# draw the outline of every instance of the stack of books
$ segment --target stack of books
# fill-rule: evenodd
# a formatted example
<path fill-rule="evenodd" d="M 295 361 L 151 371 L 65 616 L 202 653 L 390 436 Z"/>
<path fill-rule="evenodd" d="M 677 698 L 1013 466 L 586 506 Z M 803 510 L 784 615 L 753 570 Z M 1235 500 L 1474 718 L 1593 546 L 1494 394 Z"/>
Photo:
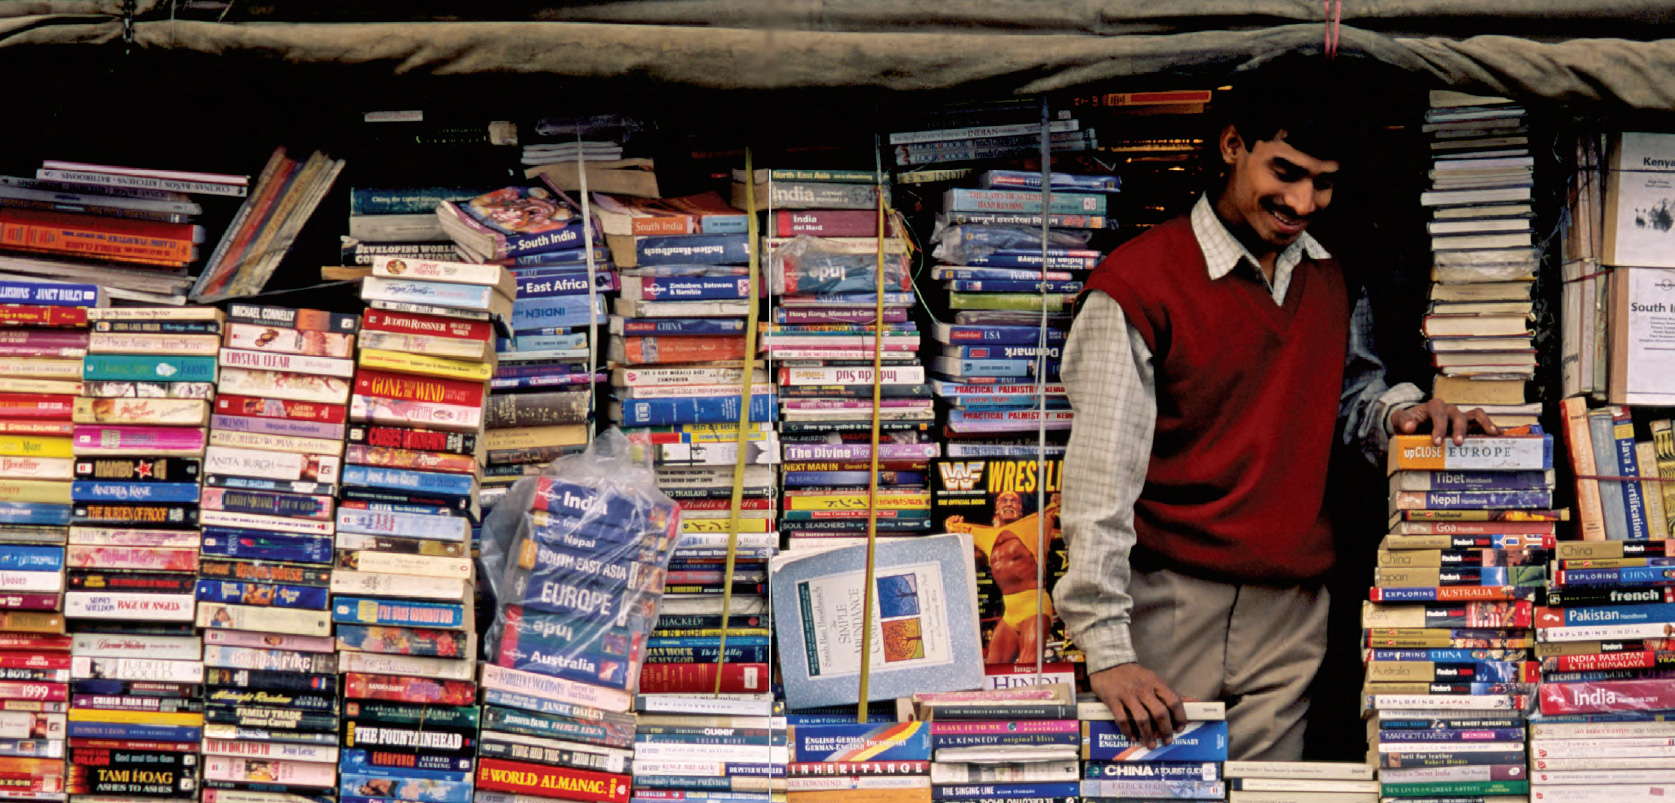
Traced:
<path fill-rule="evenodd" d="M 342 265 L 370 266 L 374 258 L 383 256 L 411 260 L 453 260 L 459 257 L 452 239 L 444 232 L 435 211 L 443 201 L 458 204 L 489 192 L 491 188 L 425 187 L 376 188 L 353 187 L 350 191 L 350 209 L 347 234 L 341 238 Z"/>
<path fill-rule="evenodd" d="M 1584 397 L 1570 397 L 1561 402 L 1566 445 L 1575 478 L 1578 526 L 1581 541 L 1661 541 L 1675 534 L 1669 512 L 1675 500 L 1675 480 L 1675 432 L 1669 419 L 1649 421 L 1651 441 L 1635 441 L 1635 426 L 1630 408 L 1612 405 L 1590 410 Z M 1595 477 L 1620 477 L 1625 479 L 1599 479 Z M 1625 478 L 1645 477 L 1641 482 Z"/>
<path fill-rule="evenodd" d="M 83 397 L 78 404 L 74 447 L 77 464 L 93 479 L 79 485 L 71 519 L 72 539 L 102 544 L 68 548 L 71 571 L 65 609 L 73 634 L 73 695 L 68 734 L 72 748 L 70 794 L 193 796 L 198 788 L 198 755 L 206 720 L 202 701 L 205 673 L 201 644 L 195 628 L 195 590 L 200 562 L 200 486 L 217 362 L 213 350 L 223 313 L 207 308 L 91 309 L 95 329 L 83 367 Z M 133 770 L 156 767 L 160 774 L 102 772 L 101 761 L 110 751 L 127 752 L 124 760 Z"/>
<path fill-rule="evenodd" d="M 1378 803 L 1380 787 L 1374 777 L 1374 766 L 1359 763 L 1333 762 L 1227 761 L 1223 766 L 1223 775 L 1229 790 L 1227 798 L 1230 803 L 1288 803 L 1301 800 L 1316 801 L 1320 803 Z"/>
<path fill-rule="evenodd" d="M 1159 741 L 1154 748 L 1123 735 L 1107 706 L 1086 694 L 1078 705 L 1081 735 L 1080 757 L 1083 761 L 1081 796 L 1140 801 L 1162 798 L 1217 800 L 1227 797 L 1221 767 L 1228 758 L 1228 731 L 1223 702 L 1183 702 L 1188 721 L 1167 744 Z"/>
<path fill-rule="evenodd" d="M 183 304 L 193 280 L 187 267 L 199 259 L 199 246 L 205 239 L 204 229 L 191 221 L 204 210 L 186 194 L 239 197 L 246 195 L 247 176 L 64 162 L 47 160 L 31 179 L 0 176 L 0 250 L 17 252 L 21 257 L 0 257 L 0 269 L 10 278 L 35 277 L 101 284 L 110 299 L 145 304 Z"/>
<path fill-rule="evenodd" d="M 1053 173 L 1049 213 L 1054 230 L 1042 243 L 1040 174 L 992 169 L 980 176 L 977 189 L 952 188 L 945 193 L 943 213 L 933 237 L 938 265 L 931 274 L 947 289 L 953 324 L 935 323 L 931 335 L 941 348 L 932 362 L 937 395 L 947 407 L 945 421 L 950 448 L 964 444 L 1034 445 L 1043 423 L 1053 444 L 1063 444 L 1074 418 L 1057 375 L 1072 306 L 1087 274 L 1102 259 L 1102 252 L 1089 248 L 1088 215 L 1103 215 L 1110 194 L 1118 190 L 1117 177 Z M 1027 223 L 948 223 L 949 215 L 991 210 L 995 217 L 1034 221 Z"/>
<path fill-rule="evenodd" d="M 478 448 L 492 360 L 435 355 L 425 348 L 432 337 L 488 342 L 490 322 L 504 323 L 511 315 L 502 269 L 497 267 L 379 257 L 361 288 L 370 306 L 362 326 L 393 335 L 359 345 L 338 514 L 332 616 L 338 628 L 338 664 L 343 677 L 345 733 L 340 761 L 339 795 L 463 803 L 473 794 L 474 747 L 479 720 L 475 708 L 476 587 L 471 551 L 474 527 L 480 521 Z"/>
<path fill-rule="evenodd" d="M 1656 800 L 1675 793 L 1675 722 L 1667 721 L 1668 698 L 1651 701 L 1649 710 L 1594 704 L 1586 697 L 1562 693 L 1564 706 L 1558 705 L 1561 694 L 1554 694 L 1553 710 L 1572 710 L 1579 713 L 1549 716 L 1545 714 L 1530 723 L 1531 781 L 1532 799 L 1573 803 L 1617 803 L 1621 801 Z M 1550 708 L 1544 691 L 1543 710 Z"/>
<path fill-rule="evenodd" d="M 1107 790 L 1085 791 L 1079 760 L 1080 727 L 1073 685 L 1056 683 L 988 691 L 921 694 L 913 698 L 914 715 L 930 727 L 934 759 L 930 772 L 936 800 L 1013 800 L 1073 797 L 1078 795 L 1107 796 Z"/>
<path fill-rule="evenodd" d="M 685 800 L 700 798 L 726 803 L 771 803 L 786 800 L 788 762 L 796 760 L 780 703 L 770 694 L 712 694 L 707 690 L 692 694 L 647 694 L 642 692 L 635 700 L 637 726 L 633 754 L 633 798 L 647 800 Z"/>
<path fill-rule="evenodd" d="M 191 290 L 191 298 L 198 302 L 212 302 L 251 295 L 262 290 L 302 229 L 345 165 L 344 160 L 334 160 L 318 150 L 305 160 L 292 159 L 281 146 L 275 149 L 241 208 L 226 229 L 220 241 Z"/>
<path fill-rule="evenodd" d="M 1525 404 L 1525 383 L 1533 378 L 1536 360 L 1533 344 L 1531 291 L 1538 261 L 1531 234 L 1533 169 L 1524 109 L 1506 98 L 1473 96 L 1447 90 L 1433 90 L 1423 129 L 1430 135 L 1433 163 L 1431 188 L 1420 201 L 1433 212 L 1429 227 L 1434 258 L 1430 311 L 1422 324 L 1438 370 L 1435 394 L 1462 407 L 1482 406 L 1503 425 L 1529 424 L 1540 409 Z"/>
<path fill-rule="evenodd" d="M 831 803 L 859 798 L 897 803 L 923 803 L 932 800 L 932 774 L 939 765 L 932 763 L 932 723 L 924 721 L 894 721 L 890 718 L 878 723 L 855 723 L 855 710 L 850 706 L 848 722 L 791 724 L 787 737 L 790 763 L 787 767 L 786 800 L 801 803 Z"/>
<path fill-rule="evenodd" d="M 650 472 L 638 471 L 583 477 L 581 471 L 565 472 L 563 459 L 556 472 L 534 479 L 523 524 L 505 546 L 506 564 L 499 579 L 497 617 L 482 673 L 484 701 L 478 789 L 539 798 L 626 803 L 630 787 L 626 766 L 634 746 L 633 691 L 655 617 L 664 564 L 678 530 L 679 508 L 664 496 L 644 492 Z"/>
<path fill-rule="evenodd" d="M 1670 324 L 1671 309 L 1664 299 L 1669 282 L 1675 281 L 1675 263 L 1658 221 L 1668 208 L 1665 203 L 1675 149 L 1675 134 L 1619 131 L 1605 136 L 1603 144 L 1579 153 L 1582 200 L 1570 215 L 1581 225 L 1565 229 L 1564 355 L 1566 396 L 1585 391 L 1618 405 L 1675 406 L 1675 383 L 1671 382 L 1667 356 L 1657 334 Z M 1587 386 L 1572 380 L 1571 359 L 1576 357 L 1576 381 L 1586 378 Z"/>
<path fill-rule="evenodd" d="M 336 485 L 347 418 L 347 389 L 354 372 L 355 316 L 286 308 L 235 304 L 221 330 L 219 358 L 221 370 L 210 433 L 211 470 L 204 490 L 206 532 L 217 546 L 204 554 L 198 591 L 198 617 L 205 643 L 207 731 L 204 768 L 205 788 L 242 791 L 275 802 L 287 787 L 302 787 L 327 797 L 335 793 L 339 717 L 336 651 L 329 611 Z"/>
<path fill-rule="evenodd" d="M 570 308 L 579 314 L 579 320 L 556 320 L 550 325 L 495 340 L 498 362 L 486 413 L 485 507 L 490 507 L 511 483 L 564 454 L 576 452 L 586 447 L 591 431 L 595 384 L 604 377 L 590 370 L 590 338 L 598 332 L 588 325 L 589 274 L 585 262 L 516 268 L 514 317 L 535 306 Z M 617 289 L 617 278 L 608 261 L 597 262 L 591 283 L 597 298 Z"/>
<path fill-rule="evenodd" d="M 1540 672 L 1529 654 L 1533 642 L 1531 600 L 1542 589 L 1552 544 L 1552 525 L 1562 512 L 1551 509 L 1552 439 L 1539 433 L 1468 437 L 1463 445 L 1434 445 L 1429 435 L 1395 437 L 1390 448 L 1392 530 L 1381 545 L 1374 588 L 1362 614 L 1368 638 L 1364 707 L 1383 796 L 1426 800 L 1459 795 L 1523 795 L 1528 793 L 1524 714 Z"/>
<path fill-rule="evenodd" d="M 1009 114 L 998 114 L 996 109 L 980 109 L 964 115 L 956 111 L 925 116 L 922 122 L 939 127 L 919 130 L 907 130 L 890 133 L 888 138 L 895 164 L 900 167 L 966 162 L 1002 158 L 1035 156 L 1040 152 L 1042 124 L 1039 108 L 1020 108 Z M 1098 145 L 1095 131 L 1061 111 L 1057 117 L 1047 123 L 1050 152 L 1093 151 Z"/>
<path fill-rule="evenodd" d="M 5 520 L 0 527 L 0 572 L 6 592 L 0 614 L 0 699 L 7 711 L 0 716 L 0 732 L 16 748 L 8 750 L 0 775 L 26 799 L 53 800 L 65 790 L 65 713 L 69 706 L 72 670 L 72 639 L 64 634 L 63 614 L 71 482 L 77 476 L 70 446 L 78 380 L 42 380 L 25 367 L 40 358 L 79 361 L 87 349 L 86 310 L 100 301 L 97 287 L 8 281 L 5 286 L 18 289 L 17 302 L 1 306 L 0 353 L 20 371 L 7 370 L 0 380 L 0 487 L 6 487 Z"/>

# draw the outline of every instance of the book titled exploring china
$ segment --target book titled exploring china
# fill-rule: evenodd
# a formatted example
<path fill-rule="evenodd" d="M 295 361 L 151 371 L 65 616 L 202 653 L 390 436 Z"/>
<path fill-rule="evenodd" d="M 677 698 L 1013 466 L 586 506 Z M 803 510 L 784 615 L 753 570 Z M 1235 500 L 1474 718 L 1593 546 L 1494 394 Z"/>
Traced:
<path fill-rule="evenodd" d="M 978 689 L 984 682 L 976 606 L 976 585 L 971 566 L 972 538 L 966 533 L 876 544 L 868 692 L 869 700 L 893 699 L 920 692 Z M 772 599 L 787 704 L 794 709 L 857 703 L 861 663 L 861 612 L 865 580 L 865 546 L 810 552 L 793 552 L 776 557 L 772 564 Z"/>

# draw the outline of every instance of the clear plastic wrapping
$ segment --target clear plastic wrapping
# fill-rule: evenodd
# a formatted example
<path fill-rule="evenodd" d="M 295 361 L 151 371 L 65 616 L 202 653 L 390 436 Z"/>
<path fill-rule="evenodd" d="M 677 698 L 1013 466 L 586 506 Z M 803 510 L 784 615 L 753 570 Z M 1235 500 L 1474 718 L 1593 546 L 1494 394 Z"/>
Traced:
<path fill-rule="evenodd" d="M 943 262 L 957 265 L 966 264 L 970 259 L 985 257 L 999 250 L 1038 249 L 1042 248 L 1042 235 L 1040 229 L 1019 226 L 969 225 L 944 225 L 939 222 L 931 238 L 936 245 L 932 256 Z M 1047 245 L 1051 248 L 1078 249 L 1086 248 L 1092 231 L 1052 229 L 1048 232 Z"/>
<path fill-rule="evenodd" d="M 863 247 L 842 239 L 800 235 L 772 248 L 769 260 L 770 292 L 776 295 L 847 294 L 869 294 L 877 291 L 878 247 L 868 239 Z M 904 244 L 896 249 L 897 238 L 887 237 L 883 263 L 885 291 L 911 291 L 910 260 Z"/>
<path fill-rule="evenodd" d="M 484 522 L 479 561 L 495 606 L 495 619 L 485 638 L 485 660 L 496 665 L 634 693 L 647 635 L 656 623 L 666 569 L 680 530 L 680 507 L 659 490 L 650 464 L 634 461 L 627 438 L 614 428 L 601 434 L 586 452 L 554 460 L 540 475 L 519 480 Z"/>

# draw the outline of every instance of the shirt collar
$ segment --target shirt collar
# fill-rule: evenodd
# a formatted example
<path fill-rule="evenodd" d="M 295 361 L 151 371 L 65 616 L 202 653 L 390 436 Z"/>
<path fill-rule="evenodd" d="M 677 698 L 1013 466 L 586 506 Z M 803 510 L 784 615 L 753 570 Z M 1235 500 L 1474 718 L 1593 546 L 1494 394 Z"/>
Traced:
<path fill-rule="evenodd" d="M 1233 236 L 1216 213 L 1207 193 L 1201 196 L 1191 213 L 1191 223 L 1195 236 L 1204 254 L 1209 275 L 1212 280 L 1223 278 L 1246 259 L 1254 268 L 1260 264 L 1247 248 Z M 1276 261 L 1277 268 L 1287 272 L 1301 261 L 1304 255 L 1315 260 L 1329 259 L 1332 255 L 1306 231 L 1281 253 Z"/>

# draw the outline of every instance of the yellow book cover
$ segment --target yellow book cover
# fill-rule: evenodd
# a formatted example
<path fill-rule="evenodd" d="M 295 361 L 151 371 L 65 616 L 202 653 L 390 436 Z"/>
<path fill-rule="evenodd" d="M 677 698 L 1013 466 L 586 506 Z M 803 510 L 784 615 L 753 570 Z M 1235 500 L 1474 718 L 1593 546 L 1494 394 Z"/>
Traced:
<path fill-rule="evenodd" d="M 0 435 L 0 456 L 18 456 L 48 458 L 73 458 L 72 444 L 73 439 L 69 437 L 40 437 Z"/>
<path fill-rule="evenodd" d="M 359 363 L 362 367 L 454 379 L 485 382 L 492 378 L 493 366 L 486 362 L 463 360 L 374 349 L 363 349 L 359 356 Z"/>
<path fill-rule="evenodd" d="M 92 709 L 71 709 L 68 713 L 68 722 L 111 722 L 183 727 L 201 727 L 204 723 L 204 715 L 200 712 L 177 712 L 169 713 L 152 711 Z"/>
<path fill-rule="evenodd" d="M 0 479 L 0 502 L 19 503 L 71 504 L 70 483 L 49 480 L 11 479 Z"/>

